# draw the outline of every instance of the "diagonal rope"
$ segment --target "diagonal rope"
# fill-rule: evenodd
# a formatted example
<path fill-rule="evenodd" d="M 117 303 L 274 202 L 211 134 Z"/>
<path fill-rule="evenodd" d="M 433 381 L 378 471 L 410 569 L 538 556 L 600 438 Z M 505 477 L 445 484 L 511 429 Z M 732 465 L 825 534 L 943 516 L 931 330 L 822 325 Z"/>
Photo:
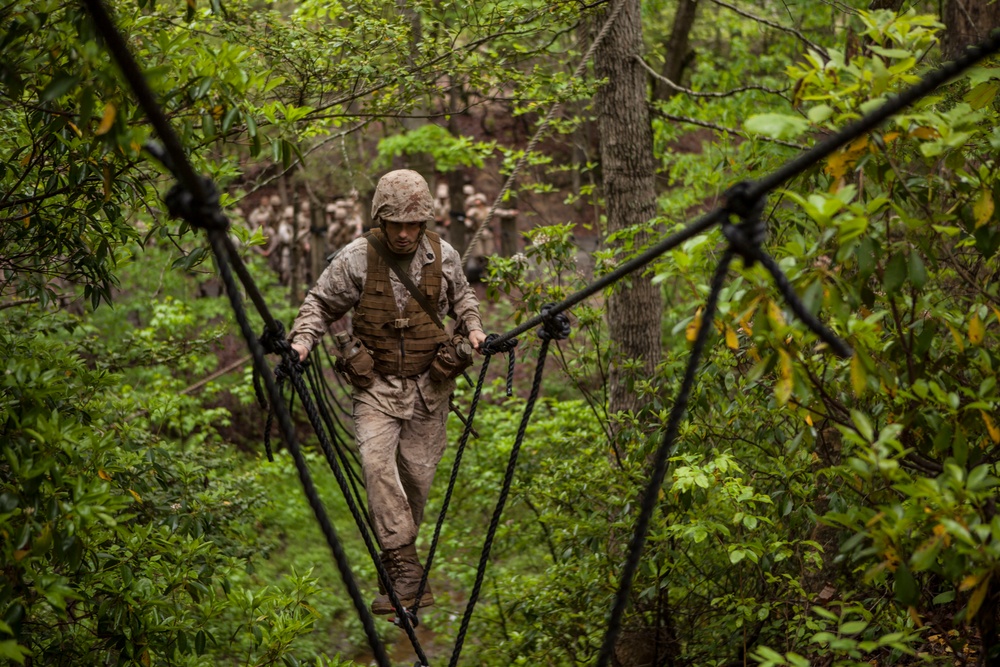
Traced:
<path fill-rule="evenodd" d="M 759 181 L 734 188 L 725 208 L 711 212 L 570 297 L 494 340 L 492 348 L 543 322 L 548 332 L 554 319 L 569 307 L 644 266 L 673 247 L 721 222 L 729 244 L 713 277 L 711 290 L 683 381 L 662 442 L 656 454 L 653 475 L 643 495 L 642 510 L 632 539 L 597 666 L 605 667 L 611 657 L 659 491 L 689 397 L 726 273 L 735 254 L 742 255 L 747 266 L 759 260 L 772 275 L 795 313 L 841 356 L 851 354 L 848 346 L 807 313 L 775 261 L 760 249 L 760 236 L 747 229 L 763 195 L 817 163 L 848 142 L 869 131 L 916 100 L 1000 48 L 1000 31 L 994 31 L 991 37 L 951 63 L 929 73 L 915 85 L 888 99 L 882 106 L 787 163 Z M 228 221 L 222 213 L 212 181 L 197 176 L 123 39 L 99 0 L 82 0 L 101 35 L 167 149 L 158 156 L 180 181 L 167 198 L 171 213 L 206 231 L 235 315 L 265 385 L 285 440 L 294 458 L 303 488 L 336 560 L 339 571 L 361 619 L 378 665 L 388 667 L 389 661 L 352 574 L 344 552 L 313 485 L 280 390 L 264 358 L 263 348 L 252 332 L 233 272 L 238 276 L 271 333 L 281 340 L 283 362 L 290 366 L 289 376 L 326 451 L 329 446 L 318 414 L 286 341 L 227 234 Z M 483 550 L 473 591 L 466 609 L 450 665 L 457 663 L 484 577 L 493 538 L 510 489 L 517 458 L 539 390 L 550 337 L 557 335 L 544 335 L 534 381 Z M 469 245 L 476 241 L 559 107 L 558 103 L 551 108 Z M 375 553 L 362 521 L 353 513 L 386 588 L 423 665 L 427 664 L 408 620 Z M 573 77 L 581 77 L 587 63 L 624 6 L 618 2 Z M 727 223 L 734 213 L 745 220 L 738 228 Z M 354 500 L 345 492 L 349 507 Z"/>
<path fill-rule="evenodd" d="M 968 47 L 960 58 L 928 73 L 919 82 L 888 99 L 883 105 L 787 162 L 776 170 L 747 186 L 744 197 L 751 200 L 759 198 L 791 179 L 801 174 L 835 151 L 868 132 L 939 86 L 954 78 L 986 57 L 1000 50 L 1000 29 L 996 29 L 986 40 L 977 45 Z M 719 206 L 687 226 L 663 239 L 616 269 L 552 306 L 552 313 L 563 312 L 645 266 L 682 243 L 708 230 L 725 219 L 725 209 Z M 520 335 L 541 324 L 545 318 L 538 314 L 512 329 L 499 335 L 496 342 L 501 343 Z"/>
<path fill-rule="evenodd" d="M 482 389 L 492 355 L 486 355 L 483 360 L 479 377 L 475 387 L 467 419 L 456 452 L 446 492 L 442 503 L 442 507 L 435 525 L 433 536 L 426 560 L 424 570 L 414 600 L 419 601 L 424 593 L 433 563 L 441 532 L 457 480 L 459 469 L 468 440 L 473 428 L 473 421 L 481 395 Z M 416 601 L 410 612 L 415 614 L 418 606 Z"/>
<path fill-rule="evenodd" d="M 296 436 L 289 412 L 265 357 L 263 347 L 252 331 L 233 272 L 237 274 L 273 336 L 283 340 L 280 324 L 274 319 L 228 235 L 229 222 L 221 211 L 218 195 L 211 180 L 196 175 L 180 143 L 123 38 L 100 0 L 82 0 L 104 42 L 166 147 L 166 151 L 153 149 L 179 181 L 167 196 L 167 203 L 172 215 L 181 216 L 193 226 L 205 229 L 237 321 L 254 358 L 255 367 L 262 377 L 284 438 L 292 455 L 306 496 L 335 558 L 338 569 L 361 621 L 379 667 L 389 667 L 390 663 L 369 611 L 361 595 L 342 545 L 317 493 Z M 292 365 L 291 379 L 314 423 L 318 420 L 300 375 Z M 412 629 L 408 628 L 415 649 L 423 664 L 427 664 Z M 286 362 L 291 363 L 292 350 L 284 340 Z M 398 599 L 393 598 L 394 606 L 402 612 Z M 389 581 L 386 573 L 380 570 L 380 576 Z M 376 569 L 382 567 L 375 557 Z M 324 439 L 320 428 L 320 440 Z"/>
<path fill-rule="evenodd" d="M 539 126 L 505 182 L 500 192 L 494 200 L 485 219 L 477 228 L 467 245 L 462 257 L 462 266 L 466 264 L 470 256 L 472 248 L 493 219 L 496 211 L 512 185 L 519 172 L 524 166 L 558 111 L 562 107 L 562 102 L 556 102 L 550 108 L 543 121 Z M 573 80 L 581 78 L 588 64 L 597 48 L 607 35 L 625 5 L 625 0 L 609 0 L 613 7 L 601 30 L 594 40 L 571 76 Z"/>
<path fill-rule="evenodd" d="M 564 314 L 558 314 L 546 319 L 543 329 L 539 331 L 539 336 L 542 340 L 538 355 L 533 383 L 531 389 L 509 458 L 501 489 L 482 549 L 474 585 L 462 619 L 449 667 L 456 667 L 461 653 L 472 616 L 480 593 L 492 546 L 513 480 L 519 454 L 532 413 L 539 394 L 544 367 L 547 356 L 549 344 L 552 339 L 563 339 L 569 336 L 569 320 Z M 547 305 L 542 312 L 548 315 Z"/>

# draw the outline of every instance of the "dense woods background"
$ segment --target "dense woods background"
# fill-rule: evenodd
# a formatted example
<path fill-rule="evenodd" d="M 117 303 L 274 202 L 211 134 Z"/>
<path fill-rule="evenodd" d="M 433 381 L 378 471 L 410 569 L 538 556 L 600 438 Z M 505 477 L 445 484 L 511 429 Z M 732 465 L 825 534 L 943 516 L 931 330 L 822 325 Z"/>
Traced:
<path fill-rule="evenodd" d="M 809 307 L 854 347 L 854 359 L 837 361 L 789 314 L 763 270 L 734 268 L 723 294 L 712 343 L 667 477 L 615 660 L 618 665 L 994 664 L 1000 651 L 1000 519 L 997 515 L 998 391 L 1000 69 L 993 60 L 975 68 L 769 197 L 769 247 Z M 1000 25 L 998 2 L 627 0 L 582 79 L 571 76 L 614 5 L 574 2 L 127 0 L 114 3 L 115 16 L 196 165 L 219 183 L 254 274 L 281 318 L 289 322 L 302 287 L 285 290 L 253 248 L 264 241 L 241 221 L 263 194 L 318 202 L 356 188 L 364 198 L 384 170 L 409 165 L 457 193 L 466 178 L 495 195 L 548 109 L 563 106 L 512 190 L 526 240 L 522 255 L 492 261 L 484 315 L 496 332 L 580 286 L 712 206 L 732 183 L 766 173 Z M 171 181 L 140 149 L 151 131 L 80 8 L 71 2 L 14 0 L 0 6 L 0 387 L 0 658 L 24 665 L 366 665 L 366 644 L 284 451 L 269 465 L 261 455 L 263 416 L 254 403 L 248 368 L 200 382 L 245 355 L 200 236 L 166 217 L 159 195 Z M 575 333 L 558 347 L 528 439 L 463 664 L 586 665 L 595 660 L 650 453 L 659 440 L 723 239 L 715 230 L 664 256 L 650 271 L 573 310 Z M 505 398 L 499 372 L 487 393 L 432 580 L 439 602 L 422 616 L 421 635 L 433 662 L 447 659 L 526 391 Z M 366 590 L 375 591 L 374 571 L 317 456 L 316 474 Z M 400 665 L 414 661 L 397 628 L 383 624 Z"/>

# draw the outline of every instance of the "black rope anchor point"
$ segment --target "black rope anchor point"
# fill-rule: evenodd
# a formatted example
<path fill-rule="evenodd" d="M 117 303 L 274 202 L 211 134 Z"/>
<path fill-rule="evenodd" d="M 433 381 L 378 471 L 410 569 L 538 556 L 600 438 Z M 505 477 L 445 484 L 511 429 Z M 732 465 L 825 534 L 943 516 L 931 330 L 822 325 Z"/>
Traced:
<path fill-rule="evenodd" d="M 566 313 L 561 311 L 552 315 L 551 310 L 557 305 L 549 303 L 543 306 L 541 310 L 541 315 L 543 319 L 542 325 L 538 332 L 538 337 L 545 341 L 558 340 L 563 340 L 568 338 L 571 332 L 571 324 L 569 318 Z"/>
<path fill-rule="evenodd" d="M 753 194 L 758 190 L 751 181 L 741 181 L 730 188 L 725 194 L 725 210 L 727 214 L 722 223 L 722 230 L 729 244 L 730 251 L 742 258 L 745 267 L 749 268 L 760 262 L 772 276 L 780 292 L 794 314 L 841 358 L 852 357 L 853 352 L 849 345 L 835 334 L 807 309 L 793 288 L 788 278 L 773 258 L 763 250 L 763 243 L 766 238 L 767 229 L 763 214 L 766 196 Z M 732 223 L 733 217 L 739 218 L 739 223 Z"/>
<path fill-rule="evenodd" d="M 230 224 L 221 207 L 219 191 L 214 182 L 209 176 L 199 176 L 197 186 L 201 192 L 193 192 L 179 178 L 174 161 L 168 152 L 158 142 L 148 141 L 144 148 L 167 169 L 177 179 L 164 198 L 170 217 L 183 219 L 195 228 L 210 230 L 228 231 Z"/>
<path fill-rule="evenodd" d="M 751 182 L 741 181 L 728 189 L 724 195 L 726 216 L 722 223 L 722 230 L 733 251 L 742 258 L 745 268 L 752 268 L 764 253 L 762 247 L 768 231 L 763 216 L 763 209 L 767 197 L 752 195 Z M 739 219 L 739 223 L 732 223 L 734 217 Z"/>
<path fill-rule="evenodd" d="M 518 338 L 510 338 L 497 343 L 501 335 L 493 333 L 487 335 L 482 347 L 484 355 L 494 355 L 500 353 L 507 353 L 508 357 L 508 366 L 506 380 L 506 396 L 510 398 L 513 394 L 513 383 L 515 364 L 515 349 L 518 343 Z"/>
<path fill-rule="evenodd" d="M 273 328 L 265 326 L 264 330 L 258 338 L 261 348 L 266 353 L 281 356 L 281 361 L 274 369 L 274 377 L 279 388 L 296 373 L 301 376 L 305 371 L 308 361 L 300 362 L 285 335 L 284 326 L 276 320 Z M 254 369 L 254 385 L 260 407 L 268 411 L 264 429 L 264 446 L 269 463 L 274 461 L 271 443 L 271 431 L 275 414 L 259 387 L 257 370 Z"/>

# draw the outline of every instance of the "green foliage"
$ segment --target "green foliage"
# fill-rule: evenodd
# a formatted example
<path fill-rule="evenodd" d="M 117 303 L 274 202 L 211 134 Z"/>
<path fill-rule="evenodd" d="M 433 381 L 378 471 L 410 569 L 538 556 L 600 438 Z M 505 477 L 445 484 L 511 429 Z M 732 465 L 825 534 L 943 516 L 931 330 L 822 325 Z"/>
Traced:
<path fill-rule="evenodd" d="M 382 139 L 378 145 L 379 157 L 374 166 L 383 167 L 391 163 L 392 158 L 402 155 L 421 154 L 428 154 L 433 158 L 436 169 L 442 172 L 450 172 L 462 167 L 483 167 L 484 161 L 496 148 L 495 142 L 477 142 L 467 137 L 461 136 L 455 137 L 442 127 L 435 125 L 425 125 L 417 129 Z"/>

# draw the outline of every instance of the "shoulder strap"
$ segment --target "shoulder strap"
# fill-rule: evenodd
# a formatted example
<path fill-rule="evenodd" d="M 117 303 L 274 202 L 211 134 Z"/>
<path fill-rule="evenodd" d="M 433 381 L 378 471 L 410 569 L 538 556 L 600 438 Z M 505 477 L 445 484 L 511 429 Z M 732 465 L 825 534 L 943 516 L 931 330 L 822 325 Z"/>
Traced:
<path fill-rule="evenodd" d="M 388 249 L 380 239 L 372 231 L 364 236 L 371 245 L 395 274 L 417 302 L 431 318 L 439 328 L 444 331 L 445 327 L 438 314 L 424 295 L 405 272 L 400 268 Z"/>

